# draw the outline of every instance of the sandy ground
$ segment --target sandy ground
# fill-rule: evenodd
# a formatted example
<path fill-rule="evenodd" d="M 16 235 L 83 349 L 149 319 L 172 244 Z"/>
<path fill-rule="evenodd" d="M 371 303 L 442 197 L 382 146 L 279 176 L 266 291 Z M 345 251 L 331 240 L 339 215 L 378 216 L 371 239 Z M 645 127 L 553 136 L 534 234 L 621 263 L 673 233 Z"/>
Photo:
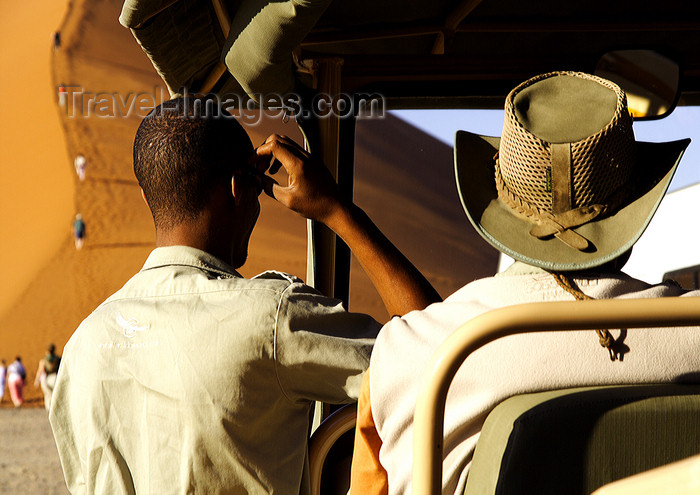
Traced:
<path fill-rule="evenodd" d="M 42 408 L 20 409 L 0 409 L 0 437 L 2 441 L 0 452 L 0 494 L 15 495 L 63 495 L 69 493 L 64 483 L 58 457 L 49 424 L 47 412 Z"/>
<path fill-rule="evenodd" d="M 0 357 L 10 362 L 19 354 L 28 369 L 27 407 L 15 412 L 6 397 L 0 405 L 0 484 L 0 493 L 61 493 L 62 482 L 53 445 L 47 432 L 40 390 L 31 385 L 47 342 L 55 342 L 59 352 L 82 319 L 140 268 L 155 242 L 150 213 L 142 201 L 131 168 L 132 139 L 140 119 L 138 115 L 84 118 L 59 106 L 56 90 L 59 83 L 86 93 L 109 93 L 125 99 L 135 94 L 162 95 L 162 83 L 129 31 L 118 24 L 121 0 L 77 0 L 50 2 L 0 0 L 0 43 L 0 227 L 5 234 L 0 239 Z M 444 297 L 474 278 L 494 273 L 498 256 L 471 229 L 459 203 L 452 174 L 452 149 L 393 117 L 380 120 L 362 120 L 357 126 L 355 198 L 381 228 L 431 280 Z M 268 268 L 306 276 L 306 221 L 262 196 L 262 214 L 251 241 L 249 261 L 240 272 L 249 277 Z M 368 312 L 383 322 L 388 317 L 365 274 L 352 263 L 350 310 Z M 268 120 L 247 129 L 255 145 L 274 131 L 299 138 L 294 124 Z M 75 250 L 69 228 L 76 213 L 82 213 L 88 227 L 84 249 Z M 79 152 L 87 158 L 87 178 L 79 181 L 72 162 Z M 60 29 L 62 45 L 54 52 L 51 34 Z M 23 487 L 8 485 L 17 472 Z M 5 459 L 17 459 L 14 468 Z M 31 466 L 47 465 L 38 471 Z"/>

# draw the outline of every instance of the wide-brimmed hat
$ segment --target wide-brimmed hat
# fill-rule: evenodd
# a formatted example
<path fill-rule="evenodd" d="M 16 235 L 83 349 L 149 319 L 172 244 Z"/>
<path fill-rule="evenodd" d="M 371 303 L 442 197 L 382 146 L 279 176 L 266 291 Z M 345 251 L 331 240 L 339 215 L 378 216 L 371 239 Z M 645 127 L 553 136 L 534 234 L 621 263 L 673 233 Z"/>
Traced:
<path fill-rule="evenodd" d="M 469 219 L 480 234 L 498 250 L 518 260 L 553 271 L 581 270 L 601 265 L 628 251 L 639 238 L 650 221 L 666 191 L 689 140 L 660 143 L 636 142 L 624 92 L 615 84 L 597 76 L 574 72 L 555 72 L 537 76 L 520 84 L 506 98 L 502 137 L 487 137 L 463 131 L 457 131 L 455 147 L 455 172 L 460 198 Z"/>

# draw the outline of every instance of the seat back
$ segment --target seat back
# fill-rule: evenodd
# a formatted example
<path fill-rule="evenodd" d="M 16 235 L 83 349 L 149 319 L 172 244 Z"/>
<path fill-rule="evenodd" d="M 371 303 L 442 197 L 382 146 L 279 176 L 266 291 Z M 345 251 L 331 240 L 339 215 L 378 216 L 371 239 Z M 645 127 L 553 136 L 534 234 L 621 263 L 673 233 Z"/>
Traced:
<path fill-rule="evenodd" d="M 465 492 L 470 495 L 512 494 L 588 494 L 607 483 L 700 453 L 700 385 L 666 385 L 594 387 L 552 391 L 511 397 L 495 408 L 487 418 L 474 454 Z"/>
<path fill-rule="evenodd" d="M 694 495 L 700 493 L 700 454 L 692 457 L 641 473 L 607 484 L 595 491 L 592 495 Z"/>

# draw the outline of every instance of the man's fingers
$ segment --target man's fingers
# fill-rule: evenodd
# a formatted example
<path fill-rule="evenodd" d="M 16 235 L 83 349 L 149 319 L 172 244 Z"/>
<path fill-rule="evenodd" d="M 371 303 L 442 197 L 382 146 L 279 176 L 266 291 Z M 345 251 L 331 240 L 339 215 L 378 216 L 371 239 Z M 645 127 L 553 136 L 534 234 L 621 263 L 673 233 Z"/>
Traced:
<path fill-rule="evenodd" d="M 297 143 L 286 135 L 272 134 L 266 138 L 265 143 L 276 141 L 283 143 L 293 148 L 297 148 L 303 150 Z"/>
<path fill-rule="evenodd" d="M 290 194 L 289 187 L 285 187 L 280 185 L 275 179 L 269 176 L 262 176 L 262 186 L 265 194 L 283 204 L 287 206 L 289 202 Z"/>
<path fill-rule="evenodd" d="M 290 153 L 302 159 L 306 159 L 310 157 L 309 153 L 300 146 L 294 141 L 286 136 L 273 134 L 267 138 L 265 142 L 258 149 L 266 150 L 273 149 L 278 146 L 282 148 L 286 148 Z"/>
<path fill-rule="evenodd" d="M 277 173 L 282 166 L 282 163 L 277 160 L 274 156 L 264 155 L 258 155 L 256 149 L 248 159 L 248 165 L 254 168 L 257 174 L 261 175 L 267 172 L 273 175 Z"/>
<path fill-rule="evenodd" d="M 297 171 L 305 158 L 304 155 L 300 155 L 298 150 L 287 144 L 278 140 L 273 140 L 265 143 L 256 149 L 256 155 L 262 159 L 266 158 L 270 159 L 270 173 L 275 173 L 279 170 L 280 166 L 284 166 L 288 173 L 293 173 Z"/>
<path fill-rule="evenodd" d="M 272 134 L 266 138 L 265 142 L 269 142 L 275 140 L 289 140 L 289 138 L 285 135 L 276 134 Z"/>
<path fill-rule="evenodd" d="M 295 142 L 285 136 L 271 135 L 266 140 L 257 150 L 273 150 L 277 148 L 282 148 L 286 149 L 293 154 L 300 156 L 308 156 L 308 154 Z"/>
<path fill-rule="evenodd" d="M 279 183 L 267 175 L 263 183 L 263 187 L 265 194 L 277 201 L 286 207 L 290 207 L 292 197 L 289 187 L 284 187 L 278 184 Z"/>
<path fill-rule="evenodd" d="M 279 186 L 278 182 L 273 178 L 269 176 L 265 175 L 261 176 L 261 180 L 263 189 L 265 194 L 274 199 L 277 199 L 275 195 L 274 187 L 275 185 Z"/>
<path fill-rule="evenodd" d="M 271 142 L 278 142 L 286 144 L 292 146 L 296 145 L 296 143 L 285 135 L 273 134 L 272 134 L 267 137 L 263 143 L 263 144 L 267 144 Z"/>

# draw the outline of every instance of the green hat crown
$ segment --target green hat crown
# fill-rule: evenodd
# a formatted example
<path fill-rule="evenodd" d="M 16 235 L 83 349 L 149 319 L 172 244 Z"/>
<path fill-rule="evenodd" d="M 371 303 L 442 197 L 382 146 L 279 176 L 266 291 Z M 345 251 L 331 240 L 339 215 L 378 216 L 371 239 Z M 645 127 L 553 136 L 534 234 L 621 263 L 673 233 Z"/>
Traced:
<path fill-rule="evenodd" d="M 555 236 L 572 248 L 587 249 L 588 242 L 570 230 L 612 211 L 622 203 L 636 163 L 636 149 L 631 117 L 628 113 L 625 94 L 616 84 L 593 75 L 575 72 L 553 72 L 532 78 L 513 89 L 506 98 L 504 125 L 495 171 L 499 197 L 517 213 L 536 225 L 531 234 L 537 237 Z"/>

